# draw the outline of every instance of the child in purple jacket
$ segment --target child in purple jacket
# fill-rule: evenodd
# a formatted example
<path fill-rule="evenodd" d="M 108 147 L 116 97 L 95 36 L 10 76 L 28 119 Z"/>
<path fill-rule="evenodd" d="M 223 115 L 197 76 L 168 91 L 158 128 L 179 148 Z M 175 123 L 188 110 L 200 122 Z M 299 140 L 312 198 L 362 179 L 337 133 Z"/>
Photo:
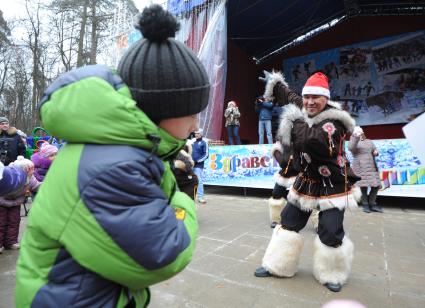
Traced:
<path fill-rule="evenodd" d="M 37 180 L 41 182 L 43 181 L 46 174 L 58 151 L 58 148 L 55 146 L 47 143 L 43 143 L 41 147 L 39 152 L 34 153 L 31 157 L 31 159 L 34 164 L 34 175 Z"/>
<path fill-rule="evenodd" d="M 0 197 L 0 254 L 6 249 L 4 248 L 16 250 L 20 248 L 18 241 L 20 218 L 20 206 L 24 203 L 26 195 L 28 191 L 35 192 L 41 183 L 37 181 L 33 174 L 34 172 L 34 165 L 31 160 L 26 159 L 22 156 L 18 156 L 17 160 L 10 164 L 11 167 L 19 167 L 27 171 L 27 176 L 26 183 L 18 189 Z"/>

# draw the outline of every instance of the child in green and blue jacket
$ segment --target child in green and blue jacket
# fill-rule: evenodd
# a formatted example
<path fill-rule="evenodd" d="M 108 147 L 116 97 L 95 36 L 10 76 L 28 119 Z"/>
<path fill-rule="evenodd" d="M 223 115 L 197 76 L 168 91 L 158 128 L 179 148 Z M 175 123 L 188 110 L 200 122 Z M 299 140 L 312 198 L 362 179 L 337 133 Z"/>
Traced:
<path fill-rule="evenodd" d="M 45 92 L 39 106 L 41 118 L 46 129 L 54 135 L 67 140 L 50 169 L 33 204 L 26 231 L 23 238 L 17 268 L 16 307 L 143 307 L 149 303 L 149 286 L 174 276 L 190 262 L 194 250 L 197 228 L 194 202 L 185 194 L 178 191 L 169 163 L 184 145 L 186 136 L 198 129 L 197 114 L 207 106 L 209 95 L 209 81 L 203 65 L 187 47 L 172 38 L 179 26 L 173 16 L 156 4 L 144 10 L 137 24 L 145 38 L 132 45 L 120 61 L 117 74 L 103 66 L 88 66 L 66 73 L 57 79 Z"/>

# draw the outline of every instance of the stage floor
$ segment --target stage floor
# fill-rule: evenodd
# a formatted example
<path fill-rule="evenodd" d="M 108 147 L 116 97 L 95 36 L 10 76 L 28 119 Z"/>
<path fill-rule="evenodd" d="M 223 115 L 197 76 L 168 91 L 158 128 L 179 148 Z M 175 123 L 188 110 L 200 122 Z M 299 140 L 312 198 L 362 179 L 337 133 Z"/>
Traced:
<path fill-rule="evenodd" d="M 386 189 L 378 192 L 378 195 L 383 196 L 405 197 L 425 198 L 425 184 L 419 184 L 417 185 L 393 185 Z"/>

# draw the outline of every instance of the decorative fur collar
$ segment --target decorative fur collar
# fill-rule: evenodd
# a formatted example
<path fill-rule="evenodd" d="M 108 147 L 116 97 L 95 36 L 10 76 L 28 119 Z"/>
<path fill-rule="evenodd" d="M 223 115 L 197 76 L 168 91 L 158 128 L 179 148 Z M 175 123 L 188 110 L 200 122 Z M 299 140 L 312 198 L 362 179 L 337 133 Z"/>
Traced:
<path fill-rule="evenodd" d="M 283 110 L 279 127 L 278 132 L 278 140 L 285 146 L 289 146 L 291 142 L 291 135 L 292 125 L 295 120 L 300 119 L 304 120 L 310 127 L 321 122 L 325 120 L 337 120 L 341 122 L 347 130 L 351 133 L 355 126 L 355 120 L 350 116 L 348 112 L 341 110 L 341 107 L 339 103 L 331 101 L 328 101 L 328 106 L 326 106 L 324 110 L 313 118 L 309 118 L 306 113 L 304 109 L 302 111 L 296 106 L 292 104 L 286 105 Z"/>
<path fill-rule="evenodd" d="M 351 117 L 349 113 L 341 109 L 341 106 L 338 102 L 328 101 L 328 106 L 320 113 L 313 118 L 309 118 L 305 112 L 305 110 L 302 110 L 305 116 L 305 120 L 307 124 L 311 127 L 312 125 L 317 124 L 327 119 L 332 120 L 337 120 L 341 122 L 347 130 L 351 133 L 356 125 L 355 120 Z"/>
<path fill-rule="evenodd" d="M 331 106 L 332 107 L 337 109 L 342 110 L 342 107 L 340 103 L 338 102 L 333 101 L 329 100 L 328 99 L 327 105 Z"/>
<path fill-rule="evenodd" d="M 273 97 L 273 89 L 277 83 L 281 83 L 286 87 L 288 87 L 288 85 L 284 78 L 283 74 L 281 72 L 277 71 L 272 71 L 265 87 L 264 98 L 268 100 L 271 100 Z"/>

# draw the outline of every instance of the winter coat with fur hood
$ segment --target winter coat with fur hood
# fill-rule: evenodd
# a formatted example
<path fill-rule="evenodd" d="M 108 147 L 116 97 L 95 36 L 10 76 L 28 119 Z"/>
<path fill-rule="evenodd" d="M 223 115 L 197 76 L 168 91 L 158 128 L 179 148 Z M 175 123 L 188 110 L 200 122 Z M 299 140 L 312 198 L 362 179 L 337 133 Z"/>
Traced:
<path fill-rule="evenodd" d="M 344 151 L 344 142 L 347 135 L 355 126 L 355 122 L 347 112 L 342 110 L 338 103 L 328 101 L 327 105 L 321 113 L 311 118 L 299 108 L 291 103 L 284 108 L 278 133 L 283 155 L 288 168 L 298 169 L 298 173 L 288 195 L 288 201 L 294 204 L 303 210 L 311 210 L 316 208 L 322 210 L 333 208 L 343 209 L 347 207 L 356 207 L 357 203 L 353 195 L 352 186 L 359 179 L 352 171 Z"/>
<path fill-rule="evenodd" d="M 284 106 L 291 104 L 299 108 L 303 107 L 302 97 L 290 89 L 281 72 L 273 71 L 268 78 L 263 96 L 267 100 L 274 101 L 279 106 Z M 294 182 L 296 177 L 300 171 L 299 160 L 294 160 L 293 153 L 293 149 L 287 149 L 284 156 L 282 144 L 279 140 L 273 146 L 271 152 L 272 155 L 279 164 L 281 169 L 275 176 L 276 183 L 287 188 L 290 188 Z"/>

